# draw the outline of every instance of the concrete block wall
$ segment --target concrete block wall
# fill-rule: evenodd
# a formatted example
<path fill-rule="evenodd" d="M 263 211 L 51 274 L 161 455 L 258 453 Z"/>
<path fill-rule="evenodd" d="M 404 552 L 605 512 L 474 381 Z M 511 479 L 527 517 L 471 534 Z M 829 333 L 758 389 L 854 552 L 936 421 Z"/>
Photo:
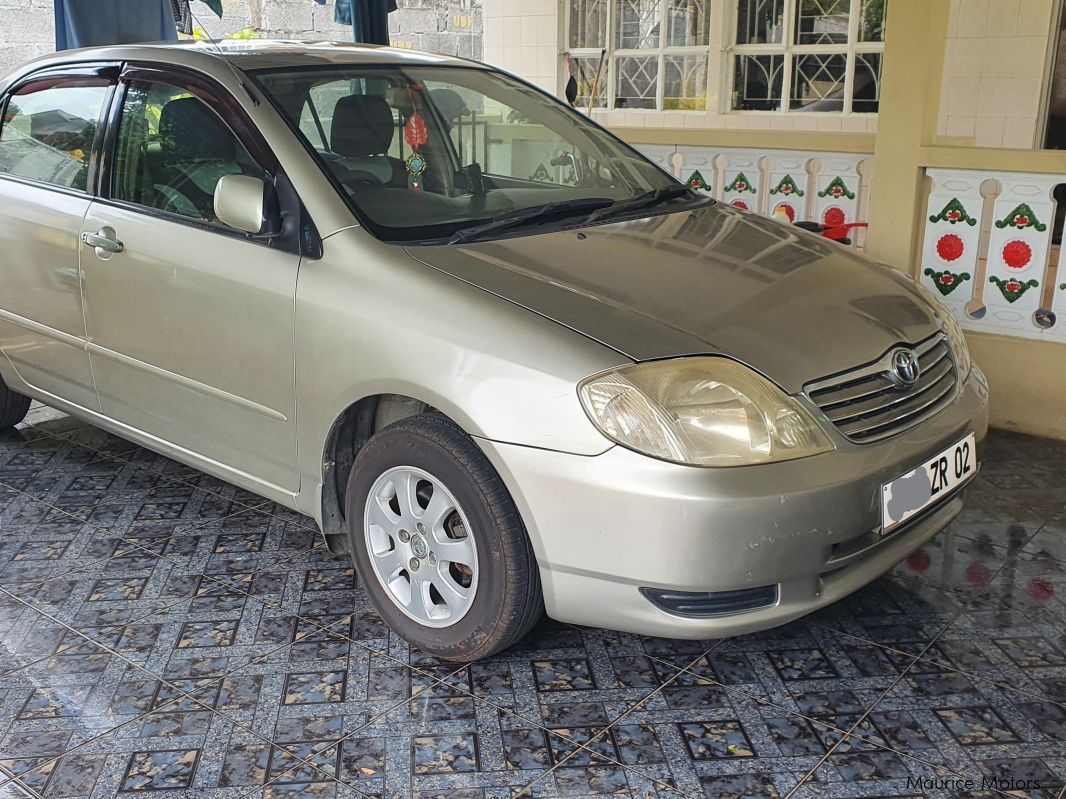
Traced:
<path fill-rule="evenodd" d="M 224 0 L 224 16 L 220 21 L 203 2 L 192 2 L 193 13 L 209 35 L 219 37 L 247 28 L 256 28 L 264 38 L 286 38 L 350 40 L 352 28 L 335 24 L 333 1 L 321 6 L 311 0 Z M 390 36 L 395 46 L 482 59 L 482 21 L 481 0 L 398 0 L 398 10 L 390 16 Z M 53 0 L 0 0 L 0 76 L 21 63 L 54 50 Z"/>
<path fill-rule="evenodd" d="M 48 53 L 54 50 L 54 27 L 53 0 L 0 0 L 0 75 L 4 75 L 20 63 Z"/>

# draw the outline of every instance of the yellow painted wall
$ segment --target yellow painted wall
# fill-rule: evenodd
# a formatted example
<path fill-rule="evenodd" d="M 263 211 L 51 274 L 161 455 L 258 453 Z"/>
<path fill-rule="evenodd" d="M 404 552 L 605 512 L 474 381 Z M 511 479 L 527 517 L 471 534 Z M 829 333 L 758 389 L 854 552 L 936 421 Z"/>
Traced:
<path fill-rule="evenodd" d="M 1066 345 L 1032 340 L 984 334 L 970 334 L 968 338 L 974 359 L 990 380 L 992 426 L 1020 432 L 1066 440 Z"/>
<path fill-rule="evenodd" d="M 918 273 L 915 258 L 923 225 L 921 147 L 934 139 L 940 102 L 940 82 L 928 80 L 930 75 L 942 75 L 944 48 L 949 19 L 948 4 L 942 2 L 926 3 L 919 0 L 889 3 L 879 111 L 879 130 L 875 147 L 875 167 L 877 175 L 870 202 L 870 228 L 867 238 L 866 253 L 884 263 L 911 269 L 912 275 Z"/>

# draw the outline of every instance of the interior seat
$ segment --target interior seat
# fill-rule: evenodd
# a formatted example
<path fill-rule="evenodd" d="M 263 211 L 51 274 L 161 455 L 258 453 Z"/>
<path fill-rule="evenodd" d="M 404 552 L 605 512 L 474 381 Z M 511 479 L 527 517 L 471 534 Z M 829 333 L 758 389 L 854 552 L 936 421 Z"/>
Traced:
<path fill-rule="evenodd" d="M 244 174 L 245 170 L 237 159 L 237 138 L 221 119 L 204 103 L 196 97 L 181 97 L 169 101 L 162 109 L 159 124 L 160 153 L 158 169 L 154 170 L 153 182 L 159 201 L 156 206 L 188 216 L 208 220 L 215 219 L 213 196 L 218 182 L 225 175 Z"/>
<path fill-rule="evenodd" d="M 407 187 L 407 178 L 404 163 L 399 159 L 388 155 L 396 130 L 396 125 L 392 109 L 383 97 L 376 95 L 356 95 L 341 98 L 335 106 L 331 130 L 331 150 L 342 158 L 341 163 L 351 172 L 368 174 L 386 186 L 395 187 Z"/>

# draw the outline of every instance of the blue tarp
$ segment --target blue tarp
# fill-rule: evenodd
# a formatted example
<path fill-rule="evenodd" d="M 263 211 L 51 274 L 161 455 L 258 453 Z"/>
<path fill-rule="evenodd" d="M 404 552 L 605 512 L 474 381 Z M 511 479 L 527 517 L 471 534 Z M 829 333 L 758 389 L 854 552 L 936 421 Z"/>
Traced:
<path fill-rule="evenodd" d="M 55 14 L 56 50 L 102 45 L 154 41 L 177 41 L 176 24 L 170 0 L 54 0 Z M 389 45 L 387 14 L 397 9 L 396 0 L 336 0 L 335 17 L 337 22 L 352 25 L 354 41 Z M 221 0 L 203 0 L 217 13 L 221 16 Z M 314 0 L 323 5 L 327 0 Z"/>
<path fill-rule="evenodd" d="M 155 41 L 177 41 L 175 22 L 169 0 L 54 0 L 55 10 L 56 49 L 61 50 L 100 45 Z"/>
<path fill-rule="evenodd" d="M 353 37 L 356 42 L 386 45 L 390 44 L 387 15 L 397 8 L 396 0 L 336 0 L 335 13 L 335 22 L 353 26 Z"/>

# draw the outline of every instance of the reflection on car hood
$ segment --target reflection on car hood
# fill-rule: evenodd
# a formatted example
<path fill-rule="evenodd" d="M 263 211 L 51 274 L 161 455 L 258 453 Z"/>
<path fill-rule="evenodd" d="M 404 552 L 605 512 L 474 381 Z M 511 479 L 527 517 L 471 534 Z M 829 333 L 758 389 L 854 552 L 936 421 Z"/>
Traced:
<path fill-rule="evenodd" d="M 916 343 L 938 330 L 935 312 L 917 293 L 906 277 L 857 255 L 844 246 L 721 204 L 697 210 L 574 230 L 547 233 L 463 246 L 433 246 L 410 248 L 411 255 L 422 262 L 572 328 L 637 361 L 691 354 L 725 354 L 744 362 L 795 393 L 804 383 L 874 360 L 896 343 Z"/>

